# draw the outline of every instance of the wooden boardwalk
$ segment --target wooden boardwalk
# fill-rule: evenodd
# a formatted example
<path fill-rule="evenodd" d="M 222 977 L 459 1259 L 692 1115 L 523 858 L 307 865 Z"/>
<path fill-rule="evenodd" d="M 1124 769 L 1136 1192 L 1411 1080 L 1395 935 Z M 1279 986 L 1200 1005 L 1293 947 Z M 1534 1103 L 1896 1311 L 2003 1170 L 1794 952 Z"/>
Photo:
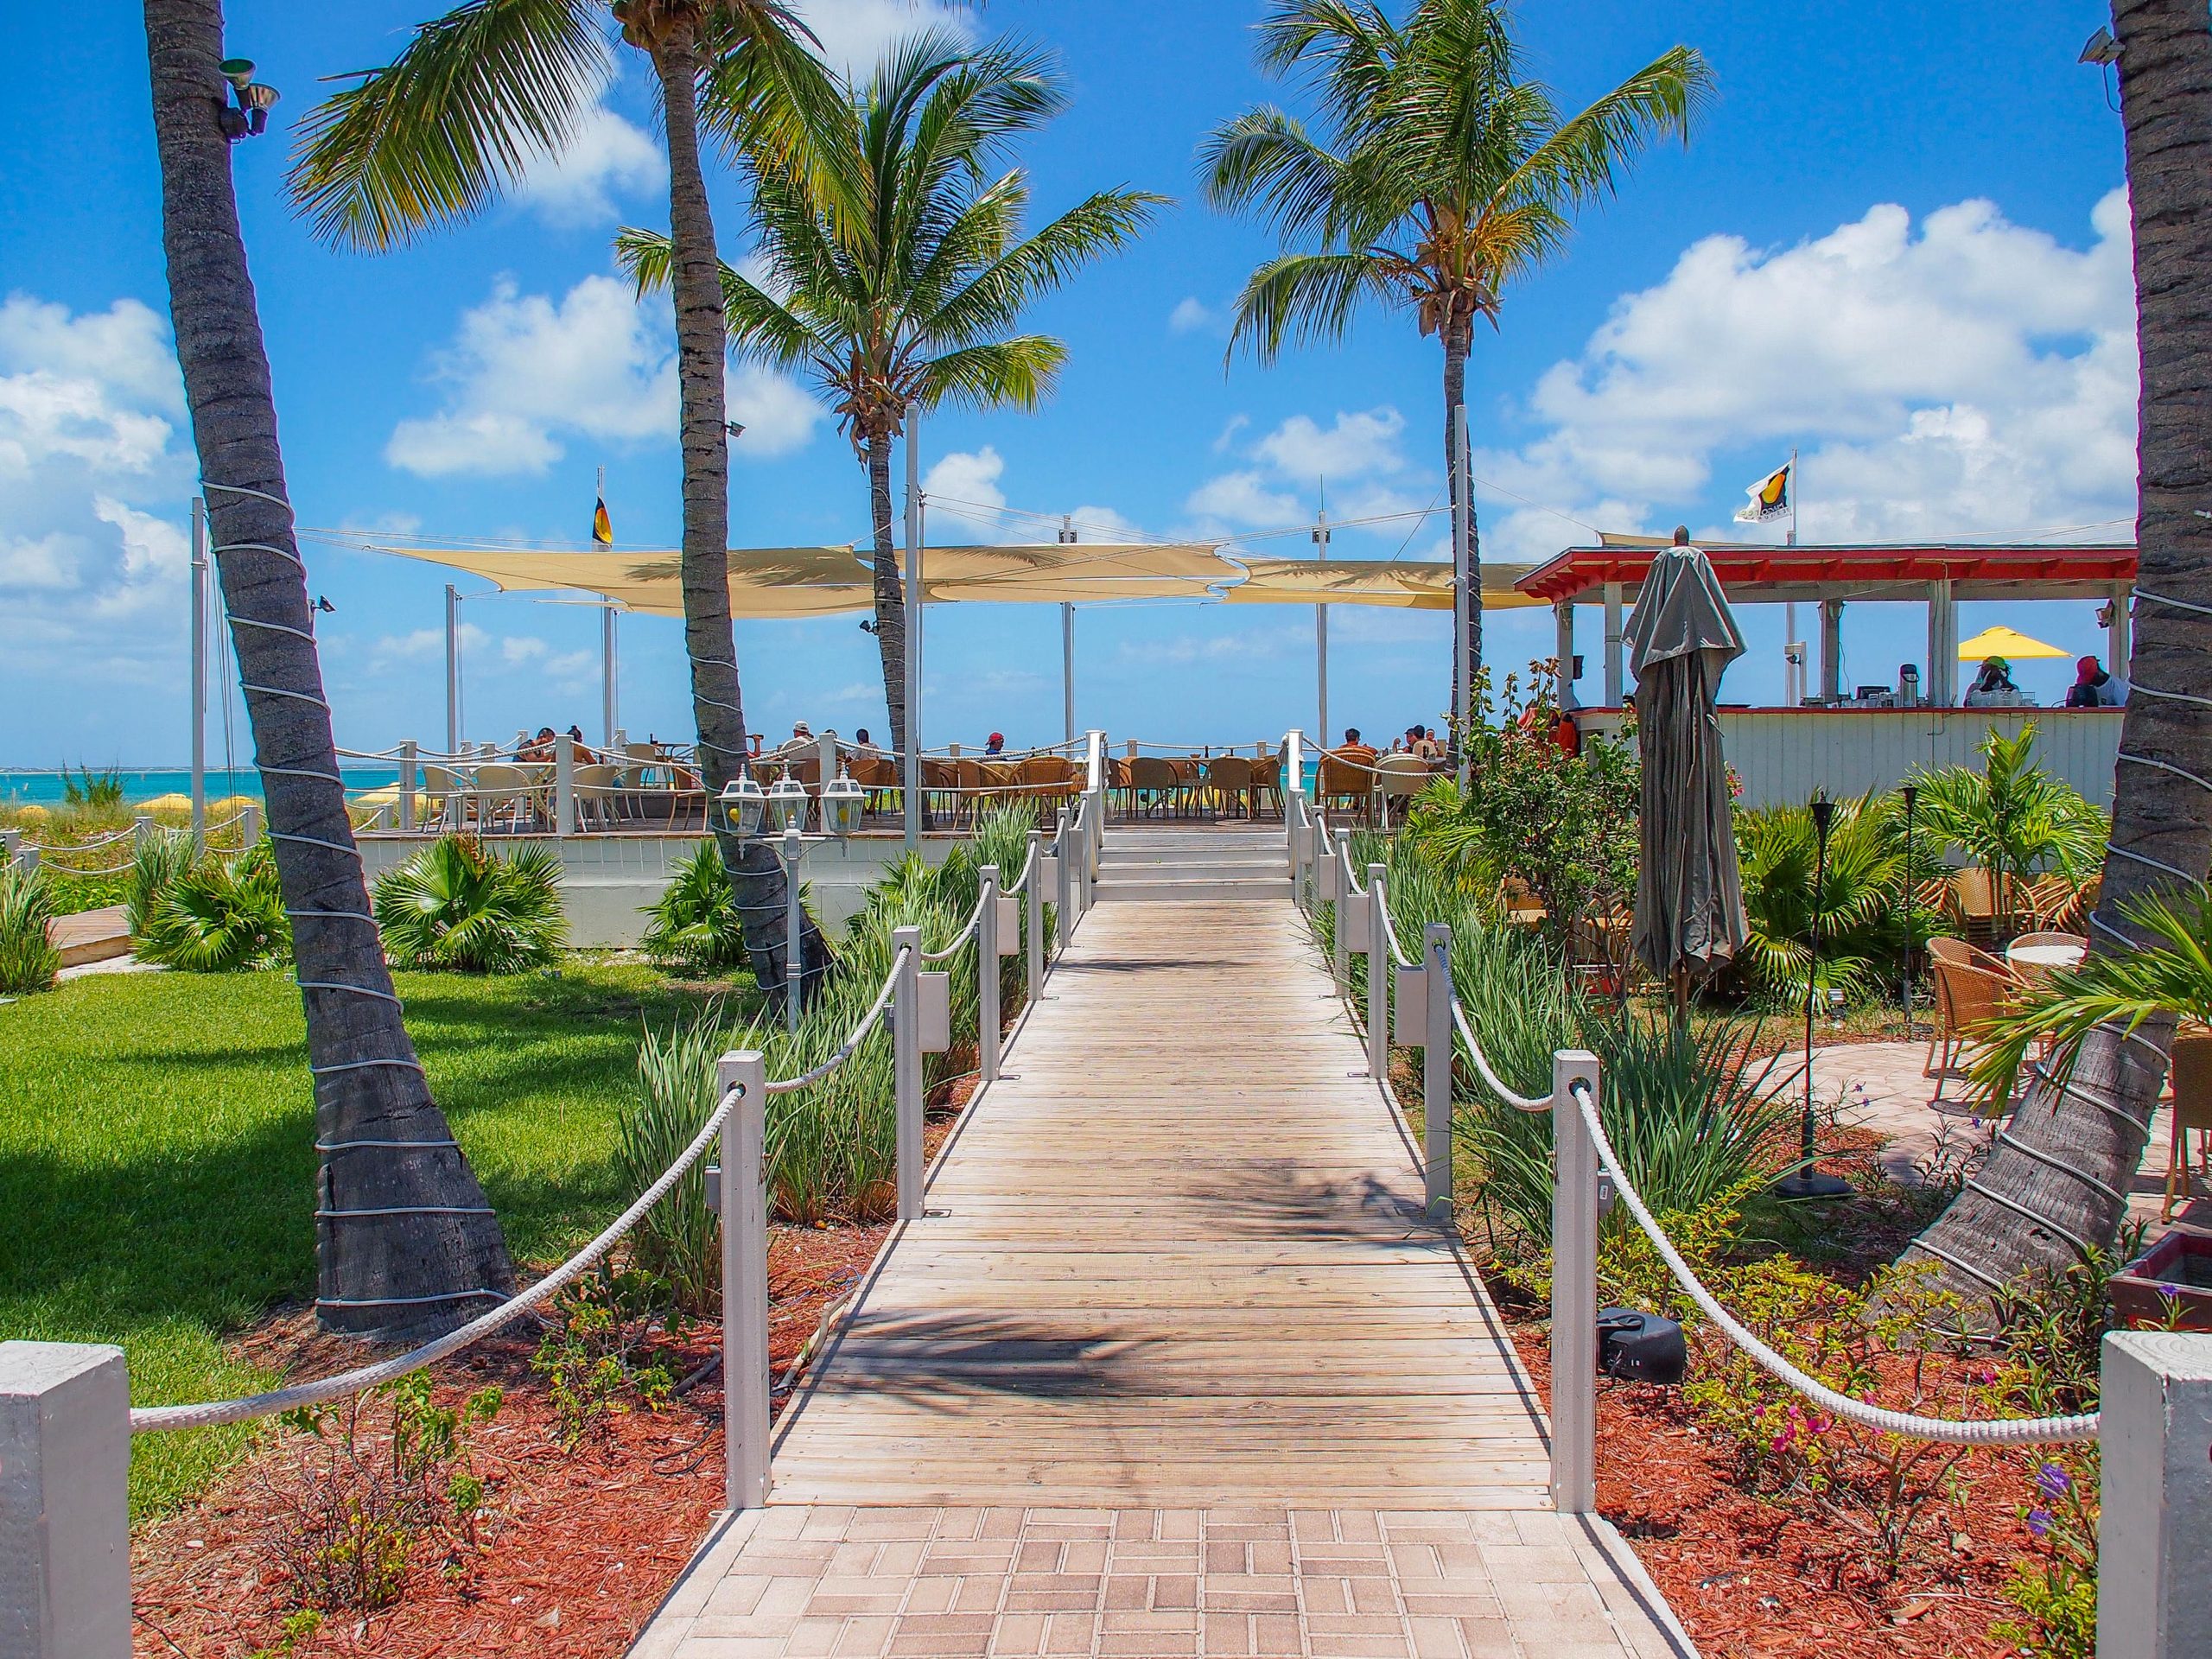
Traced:
<path fill-rule="evenodd" d="M 992 1087 L 950 1147 L 928 1191 L 929 1217 L 904 1236 L 785 1421 L 773 1463 L 779 1502 L 1134 1504 L 1349 1503 L 1406 1508 L 1544 1506 L 1548 1465 L 1530 1388 L 1446 1230 L 1426 1219 L 1415 1153 L 1366 1071 L 1364 1054 L 1290 903 L 1103 906 L 1088 915 Z"/>
<path fill-rule="evenodd" d="M 980 1096 L 938 1166 L 924 1217 L 900 1235 L 777 1427 L 770 1507 L 734 1517 L 712 1538 L 633 1649 L 633 1659 L 735 1659 L 752 1655 L 1312 1655 L 1676 1659 L 1693 1653 L 1625 1546 L 1603 1522 L 1553 1513 L 1539 1402 L 1453 1239 L 1423 1215 L 1417 1153 L 1366 1070 L 1364 1053 L 1294 906 L 1283 901 L 1103 905 L 1089 913 L 1006 1057 L 1005 1076 Z"/>

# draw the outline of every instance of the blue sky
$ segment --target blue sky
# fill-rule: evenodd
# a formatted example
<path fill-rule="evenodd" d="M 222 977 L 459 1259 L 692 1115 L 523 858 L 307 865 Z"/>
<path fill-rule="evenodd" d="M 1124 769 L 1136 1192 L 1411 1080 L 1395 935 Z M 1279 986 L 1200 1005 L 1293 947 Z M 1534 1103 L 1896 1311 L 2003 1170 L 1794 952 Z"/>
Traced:
<path fill-rule="evenodd" d="M 2103 15 L 2093 0 L 1957 8 L 1770 0 L 1648 6 L 1526 0 L 1517 14 L 1533 69 L 1575 106 L 1678 41 L 1708 54 L 1719 93 L 1692 143 L 1646 156 L 1618 201 L 1586 217 L 1567 257 L 1508 296 L 1502 332 L 1478 339 L 1468 387 L 1486 553 L 1533 560 L 1607 528 L 1728 532 L 1744 485 L 1800 447 L 1806 537 L 2125 537 L 2132 512 L 2134 362 L 2119 123 L 2077 48 Z M 650 101 L 632 60 L 575 149 L 477 220 L 375 259 L 321 248 L 291 216 L 278 189 L 294 127 L 334 73 L 386 60 L 427 8 L 380 0 L 311 8 L 257 0 L 230 6 L 229 43 L 284 93 L 269 135 L 234 152 L 293 493 L 303 525 L 380 533 L 572 541 L 584 533 L 598 465 L 623 544 L 674 546 L 679 506 L 665 304 L 635 307 L 611 279 L 613 226 L 665 222 Z M 1071 353 L 1056 397 L 1038 415 L 946 416 L 922 434 L 934 494 L 1161 534 L 1255 535 L 1310 518 L 1325 473 L 1332 515 L 1413 511 L 1441 499 L 1440 355 L 1402 314 L 1373 311 L 1344 344 L 1224 366 L 1224 317 L 1243 275 L 1274 245 L 1262 228 L 1213 215 L 1197 198 L 1193 153 L 1210 127 L 1275 91 L 1250 68 L 1251 0 L 1174 7 L 1001 0 L 950 19 L 973 35 L 1010 32 L 1060 54 L 1073 102 L 1024 155 L 1040 214 L 1121 183 L 1179 199 L 1139 247 L 1084 274 L 1033 315 Z M 169 351 L 143 41 L 134 8 L 104 6 L 56 30 L 10 8 L 0 41 L 37 99 L 0 137 L 0 765 L 175 762 L 187 753 L 182 526 L 194 476 Z M 1079 612 L 1079 719 L 1127 736 L 1244 742 L 1313 721 L 1312 613 L 1300 609 L 1153 605 Z M 443 733 L 440 571 L 315 543 L 308 550 L 340 743 L 371 747 Z M 795 387 L 734 369 L 732 408 L 749 425 L 732 471 L 734 543 L 840 543 L 866 535 L 864 480 L 845 441 Z M 1058 736 L 1058 619 L 1046 607 L 933 607 L 925 705 L 931 741 Z M 512 596 L 469 603 L 467 734 L 600 721 L 595 615 Z M 872 639 L 843 619 L 739 625 L 747 712 L 757 728 L 883 724 Z M 1449 677 L 1444 619 L 1341 608 L 1332 613 L 1332 715 L 1379 732 L 1438 719 Z M 678 625 L 635 618 L 623 623 L 622 718 L 632 735 L 689 731 Z M 1918 607 L 1866 607 L 1846 621 L 1847 682 L 1884 679 L 1925 652 Z M 836 55 L 865 62 L 893 32 L 941 18 L 928 3 L 817 0 L 807 10 Z M 2102 648 L 2087 606 L 1966 607 L 1962 633 L 2001 619 L 2073 652 Z M 1745 607 L 1751 652 L 1729 676 L 1728 696 L 1770 699 L 1781 686 L 1779 609 Z M 1343 556 L 1442 556 L 1441 517 L 1339 533 Z M 1550 652 L 1548 613 L 1494 616 L 1489 656 L 1504 668 Z M 743 195 L 724 177 L 715 197 L 726 254 L 744 249 Z M 957 523 L 934 514 L 932 540 L 1007 538 L 1004 518 Z M 2053 664 L 2024 681 L 2050 702 L 2070 674 Z M 1250 541 L 1255 552 L 1311 550 L 1303 534 Z"/>

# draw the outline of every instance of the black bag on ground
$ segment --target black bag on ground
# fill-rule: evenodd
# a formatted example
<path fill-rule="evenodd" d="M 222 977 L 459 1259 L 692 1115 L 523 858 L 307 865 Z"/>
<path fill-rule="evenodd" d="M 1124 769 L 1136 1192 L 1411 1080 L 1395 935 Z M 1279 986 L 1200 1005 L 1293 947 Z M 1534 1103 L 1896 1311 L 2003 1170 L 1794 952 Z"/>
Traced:
<path fill-rule="evenodd" d="M 1599 1372 L 1616 1378 L 1668 1385 L 1680 1384 L 1687 1370 L 1687 1353 L 1683 1331 L 1677 1322 L 1663 1317 L 1622 1308 L 1608 1308 L 1597 1315 Z"/>

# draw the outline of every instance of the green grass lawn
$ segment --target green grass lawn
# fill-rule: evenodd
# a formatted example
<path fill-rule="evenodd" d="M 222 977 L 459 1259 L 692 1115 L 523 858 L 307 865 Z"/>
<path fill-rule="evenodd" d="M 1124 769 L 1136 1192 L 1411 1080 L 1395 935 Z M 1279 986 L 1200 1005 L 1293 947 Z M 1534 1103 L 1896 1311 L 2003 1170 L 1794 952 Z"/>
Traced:
<path fill-rule="evenodd" d="M 0 1007 L 0 1337 L 123 1344 L 137 1404 L 221 1398 L 264 1380 L 226 1357 L 219 1340 L 273 1304 L 314 1294 L 313 1109 L 298 995 L 288 973 L 93 975 Z M 499 1214 L 518 1261 L 553 1262 L 605 1224 L 626 1199 L 611 1173 L 616 1109 L 633 1090 L 640 1026 L 664 1027 L 705 995 L 645 966 L 571 963 L 561 971 L 500 978 L 404 973 L 395 978 L 433 1088 Z M 133 1447 L 132 1513 L 149 1514 L 186 1497 L 238 1448 L 245 1429 L 143 1436 Z"/>

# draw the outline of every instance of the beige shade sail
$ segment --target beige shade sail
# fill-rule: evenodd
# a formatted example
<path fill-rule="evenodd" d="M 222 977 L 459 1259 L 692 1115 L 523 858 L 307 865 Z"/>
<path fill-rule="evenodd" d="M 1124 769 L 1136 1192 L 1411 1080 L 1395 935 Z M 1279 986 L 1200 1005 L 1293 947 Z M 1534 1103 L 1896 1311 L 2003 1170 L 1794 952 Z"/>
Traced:
<path fill-rule="evenodd" d="M 493 582 L 502 591 L 573 591 L 594 593 L 634 613 L 679 618 L 683 615 L 680 555 L 675 551 L 554 551 L 524 549 L 434 549 L 386 547 L 379 550 L 467 572 Z M 868 573 L 848 548 L 840 546 L 731 550 L 728 577 L 734 615 L 743 618 L 800 618 L 868 610 L 872 603 Z"/>
<path fill-rule="evenodd" d="M 921 568 L 927 597 L 932 601 L 1090 603 L 1130 599 L 1206 599 L 1240 577 L 1237 567 L 1217 555 L 1210 543 L 1084 543 L 924 548 Z"/>
<path fill-rule="evenodd" d="M 1321 602 L 1449 611 L 1452 604 L 1452 572 L 1450 565 L 1425 562 L 1274 559 L 1243 559 L 1249 574 L 1246 581 L 1224 594 L 1230 603 L 1314 604 Z M 1515 590 L 1514 584 L 1535 567 L 1525 565 L 1484 564 L 1482 568 L 1483 602 L 1486 609 L 1527 608 L 1544 602 Z"/>

